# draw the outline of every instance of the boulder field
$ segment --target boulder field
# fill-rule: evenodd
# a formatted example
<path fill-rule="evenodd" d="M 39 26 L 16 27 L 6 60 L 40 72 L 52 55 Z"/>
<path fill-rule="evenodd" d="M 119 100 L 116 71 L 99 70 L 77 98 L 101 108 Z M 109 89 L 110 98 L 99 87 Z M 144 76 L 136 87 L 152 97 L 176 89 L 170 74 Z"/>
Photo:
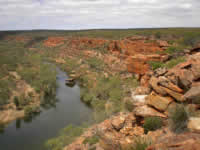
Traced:
<path fill-rule="evenodd" d="M 126 149 L 128 145 L 134 144 L 136 138 L 138 137 L 152 140 L 152 144 L 146 150 L 158 150 L 162 149 L 179 150 L 198 150 L 200 145 L 200 123 L 199 125 L 200 117 L 200 93 L 200 47 L 193 48 L 184 53 L 186 57 L 185 62 L 181 63 L 170 69 L 164 68 L 160 68 L 152 71 L 148 63 L 150 61 L 154 61 L 165 62 L 170 59 L 170 55 L 159 53 L 163 51 L 170 45 L 165 41 L 155 40 L 151 40 L 144 37 L 130 37 L 120 40 L 110 40 L 83 38 L 75 39 L 71 39 L 71 44 L 73 48 L 81 47 L 84 48 L 92 47 L 94 48 L 103 46 L 114 55 L 126 62 L 127 68 L 130 73 L 135 73 L 141 85 L 136 89 L 133 90 L 130 98 L 134 108 L 132 112 L 120 113 L 106 120 L 87 129 L 83 135 L 78 138 L 71 144 L 63 148 L 66 150 L 86 150 L 96 148 L 96 150 L 115 150 Z M 190 117 L 187 126 L 189 130 L 186 132 L 180 134 L 176 134 L 171 131 L 167 125 L 169 114 L 171 109 L 180 104 L 184 104 L 186 108 L 195 111 L 197 117 Z M 145 134 L 143 126 L 145 117 L 162 117 L 164 121 L 164 127 L 155 131 L 151 131 Z M 84 140 L 89 137 L 96 135 L 97 133 L 100 138 L 100 141 L 94 145 L 84 144 Z M 90 55 L 89 53 L 85 55 Z"/>

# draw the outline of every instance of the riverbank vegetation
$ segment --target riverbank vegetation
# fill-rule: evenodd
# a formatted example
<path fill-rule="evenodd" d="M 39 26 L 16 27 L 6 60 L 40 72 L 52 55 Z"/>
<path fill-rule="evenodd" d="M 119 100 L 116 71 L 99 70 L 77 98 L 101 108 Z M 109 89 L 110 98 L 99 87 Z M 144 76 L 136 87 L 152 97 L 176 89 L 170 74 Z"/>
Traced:
<path fill-rule="evenodd" d="M 55 138 L 48 140 L 45 145 L 46 145 L 47 148 L 48 146 L 48 150 L 61 150 L 64 146 L 69 144 L 84 132 L 84 127 L 80 127 L 72 125 L 68 125 L 67 127 L 61 130 L 59 136 Z"/>
<path fill-rule="evenodd" d="M 26 108 L 34 109 L 36 106 L 40 106 L 40 104 L 47 104 L 50 102 L 44 101 L 45 97 L 50 96 L 52 97 L 55 96 L 56 88 L 56 73 L 51 65 L 44 63 L 42 56 L 38 54 L 33 51 L 31 51 L 25 47 L 26 42 L 17 41 L 1 39 L 0 44 L 0 66 L 1 70 L 0 75 L 0 108 L 2 111 L 11 109 L 16 111 L 21 110 L 27 110 Z"/>

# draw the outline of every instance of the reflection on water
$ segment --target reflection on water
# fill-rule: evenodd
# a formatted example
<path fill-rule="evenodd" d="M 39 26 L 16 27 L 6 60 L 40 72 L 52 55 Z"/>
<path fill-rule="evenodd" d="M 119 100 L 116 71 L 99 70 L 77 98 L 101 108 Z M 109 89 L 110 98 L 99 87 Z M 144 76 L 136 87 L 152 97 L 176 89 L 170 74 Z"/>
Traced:
<path fill-rule="evenodd" d="M 61 129 L 70 124 L 80 125 L 83 122 L 90 118 L 91 110 L 90 108 L 82 103 L 80 99 L 80 89 L 78 85 L 76 85 L 73 87 L 69 87 L 65 85 L 65 80 L 68 76 L 66 74 L 57 68 L 57 82 L 58 86 L 56 96 L 57 103 L 55 104 L 55 99 L 53 100 L 54 102 L 49 105 L 44 106 L 41 113 L 31 118 L 26 118 L 21 120 L 19 119 L 12 123 L 8 125 L 5 129 L 0 126 L 0 132 L 3 132 L 0 135 L 0 149 L 3 150 L 46 150 L 43 146 L 44 142 L 50 138 L 55 137 L 59 131 Z M 52 97 L 47 97 L 50 98 Z"/>

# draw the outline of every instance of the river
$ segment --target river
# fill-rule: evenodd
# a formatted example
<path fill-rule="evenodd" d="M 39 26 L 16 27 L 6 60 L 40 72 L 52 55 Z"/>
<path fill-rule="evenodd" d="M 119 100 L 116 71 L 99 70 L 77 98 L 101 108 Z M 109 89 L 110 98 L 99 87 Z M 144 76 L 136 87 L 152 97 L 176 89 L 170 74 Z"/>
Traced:
<path fill-rule="evenodd" d="M 3 150 L 45 150 L 44 145 L 45 141 L 56 136 L 60 130 L 70 124 L 79 125 L 89 119 L 91 115 L 92 111 L 88 106 L 81 102 L 80 97 L 80 89 L 77 84 L 73 87 L 69 87 L 65 85 L 65 79 L 68 78 L 67 74 L 56 67 L 57 73 L 57 84 L 58 86 L 56 96 L 58 101 L 55 108 L 54 107 L 47 110 L 43 109 L 43 111 L 30 122 L 24 122 L 23 119 L 19 125 L 19 121 L 15 121 L 8 125 L 5 129 L 3 134 L 0 134 L 0 149 Z"/>

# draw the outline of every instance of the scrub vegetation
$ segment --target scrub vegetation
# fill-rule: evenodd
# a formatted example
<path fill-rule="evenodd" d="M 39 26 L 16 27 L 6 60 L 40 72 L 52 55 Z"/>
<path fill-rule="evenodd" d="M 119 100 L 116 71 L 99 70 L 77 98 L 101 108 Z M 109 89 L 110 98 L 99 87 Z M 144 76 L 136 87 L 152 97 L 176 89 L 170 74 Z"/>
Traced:
<path fill-rule="evenodd" d="M 107 50 L 108 42 L 101 46 L 89 47 L 81 44 L 80 49 L 76 51 L 77 43 L 70 45 L 68 38 L 78 37 L 98 38 L 108 40 L 118 40 L 135 35 L 139 35 L 149 37 L 153 36 L 157 39 L 166 41 L 172 45 L 162 53 L 172 55 L 178 54 L 177 56 L 164 63 L 150 60 L 149 64 L 153 70 L 160 68 L 172 68 L 178 64 L 185 61 L 185 57 L 179 55 L 185 49 L 195 46 L 200 40 L 200 28 L 167 28 L 165 29 L 138 29 L 116 30 L 96 30 L 74 31 L 33 31 L 29 32 L 25 31 L 15 32 L 0 32 L 0 109 L 4 110 L 8 104 L 14 105 L 16 110 L 24 110 L 26 116 L 32 117 L 40 111 L 40 106 L 49 107 L 54 106 L 56 101 L 55 97 L 56 91 L 56 72 L 52 65 L 45 62 L 50 62 L 56 64 L 70 75 L 74 76 L 81 88 L 80 96 L 82 101 L 94 110 L 91 124 L 100 122 L 114 114 L 125 111 L 131 111 L 135 108 L 132 103 L 128 101 L 124 101 L 125 98 L 130 97 L 130 91 L 138 86 L 137 80 L 134 76 L 129 74 L 127 70 L 123 70 L 121 66 L 117 64 L 113 70 L 114 62 L 107 63 L 104 56 L 110 56 L 110 52 Z M 60 150 L 65 146 L 74 141 L 76 137 L 80 136 L 84 132 L 85 127 L 71 125 L 60 131 L 57 137 L 51 139 L 46 142 L 46 147 L 50 150 Z M 171 122 L 172 131 L 178 131 L 184 129 L 188 118 L 184 108 L 180 107 L 170 114 Z M 159 118 L 145 118 L 144 126 L 145 132 L 153 131 L 162 127 L 162 120 Z M 143 150 L 151 143 L 143 139 L 137 139 L 135 145 L 129 150 Z M 55 46 L 51 46 L 44 45 L 50 37 L 63 37 L 63 41 L 59 44 Z M 26 90 L 18 92 L 19 82 L 24 82 L 32 88 L 34 92 L 26 92 Z M 95 136 L 86 139 L 83 143 L 91 145 L 96 144 L 99 140 L 99 136 Z M 20 39 L 15 39 L 16 36 L 21 37 Z M 15 91 L 19 93 L 15 95 Z M 34 99 L 38 96 L 38 100 Z M 86 51 L 92 52 L 91 54 Z"/>
<path fill-rule="evenodd" d="M 181 56 L 170 60 L 165 63 L 157 61 L 150 61 L 149 64 L 152 68 L 154 70 L 158 69 L 159 68 L 168 68 L 168 69 L 172 68 L 180 63 L 184 62 L 186 60 L 185 57 Z"/>
<path fill-rule="evenodd" d="M 178 105 L 173 109 L 171 110 L 169 118 L 170 118 L 169 123 L 172 131 L 177 132 L 175 133 L 180 133 L 186 130 L 187 128 L 187 123 L 189 119 L 189 116 L 187 112 L 185 107 L 182 105 Z"/>
<path fill-rule="evenodd" d="M 48 149 L 49 150 L 62 150 L 64 146 L 65 146 L 71 143 L 75 138 L 79 136 L 83 133 L 84 129 L 83 127 L 79 127 L 72 125 L 68 125 L 67 127 L 61 130 L 58 136 L 58 137 L 51 139 L 46 142 L 46 144 L 45 144 Z"/>
<path fill-rule="evenodd" d="M 162 127 L 163 123 L 161 118 L 157 117 L 147 117 L 146 119 L 145 117 L 143 128 L 144 126 L 145 133 L 148 133 L 148 131 L 154 131 Z"/>
<path fill-rule="evenodd" d="M 52 97 L 51 100 L 54 99 L 56 88 L 56 73 L 51 65 L 45 63 L 41 55 L 37 53 L 26 48 L 26 42 L 9 40 L 10 39 L 0 39 L 0 69 L 1 67 L 0 76 L 0 109 L 3 110 L 12 109 L 16 109 L 16 111 L 21 110 L 25 110 L 25 116 L 32 114 L 29 112 L 34 112 L 35 108 L 35 104 L 38 108 L 43 103 L 46 96 Z M 45 101 L 45 105 L 49 105 L 49 101 Z M 11 105 L 12 107 L 7 108 L 7 105 Z M 55 104 L 55 100 L 54 101 Z"/>

